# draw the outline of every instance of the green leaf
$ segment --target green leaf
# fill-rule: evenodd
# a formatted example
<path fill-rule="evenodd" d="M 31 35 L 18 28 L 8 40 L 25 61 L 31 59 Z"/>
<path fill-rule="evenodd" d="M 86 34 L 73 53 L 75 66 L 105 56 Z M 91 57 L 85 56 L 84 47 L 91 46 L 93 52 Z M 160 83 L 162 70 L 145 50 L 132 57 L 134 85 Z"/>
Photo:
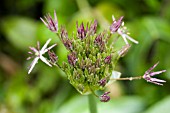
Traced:
<path fill-rule="evenodd" d="M 2 29 L 4 32 L 4 34 L 10 42 L 11 43 L 17 48 L 22 50 L 26 50 L 28 47 L 29 46 L 36 42 L 36 34 L 37 24 L 32 20 L 28 18 L 20 17 L 7 17 L 5 18 L 1 21 L 2 25 Z"/>
<path fill-rule="evenodd" d="M 123 97 L 116 99 L 111 99 L 109 102 L 103 103 L 98 100 L 95 101 L 98 101 L 97 107 L 98 113 L 104 113 L 102 112 L 109 113 L 137 113 L 142 111 L 144 107 L 144 104 L 141 98 L 133 96 L 134 97 Z M 76 96 L 63 105 L 58 111 L 58 113 L 89 113 L 88 99 L 86 96 Z"/>
<path fill-rule="evenodd" d="M 149 108 L 148 110 L 143 113 L 169 113 L 170 97 L 170 96 L 167 96 L 167 97 L 157 103 Z"/>

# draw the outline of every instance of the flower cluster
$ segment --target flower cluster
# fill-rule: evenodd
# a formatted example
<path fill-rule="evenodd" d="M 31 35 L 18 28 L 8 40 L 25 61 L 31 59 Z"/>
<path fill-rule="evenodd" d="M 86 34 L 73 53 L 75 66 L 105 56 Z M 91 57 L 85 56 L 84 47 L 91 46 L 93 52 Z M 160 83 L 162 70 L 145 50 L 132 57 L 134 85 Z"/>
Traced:
<path fill-rule="evenodd" d="M 52 45 L 48 49 L 47 46 L 51 40 L 50 38 L 40 50 L 39 43 L 37 44 L 37 48 L 31 47 L 29 48 L 33 51 L 28 54 L 34 54 L 34 56 L 27 58 L 29 59 L 35 57 L 28 72 L 29 74 L 39 59 L 51 67 L 52 65 L 57 66 L 63 70 L 67 76 L 70 82 L 75 88 L 79 92 L 84 95 L 92 93 L 96 96 L 96 91 L 104 89 L 106 85 L 110 83 L 112 78 L 113 80 L 115 75 L 114 69 L 119 58 L 124 56 L 128 51 L 131 46 L 130 45 L 127 40 L 128 39 L 133 42 L 137 44 L 138 42 L 129 36 L 123 21 L 123 16 L 116 20 L 113 16 L 113 22 L 109 29 L 97 34 L 97 19 L 93 22 L 85 24 L 82 22 L 79 26 L 76 22 L 77 31 L 73 32 L 73 36 L 69 37 L 65 28 L 62 25 L 59 29 L 56 13 L 54 11 L 54 18 L 53 20 L 49 13 L 48 15 L 43 17 L 46 19 L 40 18 L 47 28 L 51 31 L 57 34 L 61 41 L 68 51 L 68 55 L 67 56 L 68 62 L 64 62 L 61 66 L 57 63 L 58 59 L 55 53 L 50 51 L 56 44 Z M 151 68 L 144 74 L 143 78 L 149 82 L 156 83 L 154 84 L 163 85 L 158 82 L 165 82 L 165 81 L 150 77 L 166 71 L 165 70 L 156 72 L 150 72 L 157 64 Z M 114 44 L 110 44 L 108 40 L 116 33 L 122 37 L 126 44 L 121 48 L 114 48 Z M 106 102 L 110 100 L 110 97 L 107 95 L 111 92 L 105 92 L 102 96 L 97 96 L 101 102 Z M 49 60 L 42 56 L 48 51 L 49 56 Z"/>

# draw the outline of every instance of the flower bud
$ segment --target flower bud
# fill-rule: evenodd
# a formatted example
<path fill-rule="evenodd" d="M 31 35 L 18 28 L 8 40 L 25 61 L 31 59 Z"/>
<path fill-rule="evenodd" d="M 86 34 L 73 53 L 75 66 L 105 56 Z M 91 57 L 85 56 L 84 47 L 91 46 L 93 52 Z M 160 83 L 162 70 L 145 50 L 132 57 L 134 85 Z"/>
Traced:
<path fill-rule="evenodd" d="M 48 51 L 48 54 L 52 63 L 56 63 L 58 61 L 58 57 L 56 55 L 52 50 L 52 53 L 49 49 Z"/>
<path fill-rule="evenodd" d="M 84 39 L 86 37 L 88 29 L 88 22 L 86 28 L 85 30 L 83 22 L 80 26 L 79 28 L 78 26 L 78 22 L 76 23 L 77 25 L 77 34 L 80 39 Z"/>
<path fill-rule="evenodd" d="M 97 20 L 95 20 L 93 24 L 91 23 L 89 31 L 91 35 L 92 33 L 92 35 L 96 33 L 97 27 Z"/>
<path fill-rule="evenodd" d="M 110 99 L 111 98 L 107 95 L 111 92 L 105 92 L 104 94 L 100 96 L 100 101 L 103 102 L 108 102 Z"/>
<path fill-rule="evenodd" d="M 124 45 L 120 51 L 118 51 L 118 53 L 120 57 L 124 57 L 127 53 L 131 46 L 129 45 L 131 44 L 126 44 L 125 47 Z"/>
<path fill-rule="evenodd" d="M 77 61 L 76 55 L 75 52 L 73 52 L 69 55 L 68 56 L 68 61 L 70 65 L 75 66 L 75 65 Z"/>
<path fill-rule="evenodd" d="M 44 16 L 45 20 L 43 18 L 40 18 L 45 25 L 49 30 L 51 30 L 52 32 L 57 32 L 58 31 L 58 20 L 57 20 L 56 12 L 54 11 L 54 19 L 52 19 L 51 15 L 49 14 L 46 15 L 46 16 Z M 45 21 L 46 20 L 46 21 Z"/>
<path fill-rule="evenodd" d="M 72 45 L 72 41 L 68 39 L 64 41 L 63 42 L 64 46 L 69 50 L 72 50 L 73 49 Z"/>
<path fill-rule="evenodd" d="M 107 56 L 104 60 L 104 61 L 106 64 L 110 64 L 111 62 L 111 55 Z"/>
<path fill-rule="evenodd" d="M 101 84 L 99 85 L 103 87 L 106 85 L 107 81 L 105 78 L 103 79 L 102 79 L 97 83 Z"/>
<path fill-rule="evenodd" d="M 120 19 L 116 21 L 117 20 L 113 20 L 113 22 L 111 26 L 110 25 L 110 29 L 111 33 L 115 33 L 119 28 L 120 27 L 122 22 L 123 17 L 124 16 L 120 17 Z M 114 19 L 114 18 L 113 17 L 113 19 Z"/>

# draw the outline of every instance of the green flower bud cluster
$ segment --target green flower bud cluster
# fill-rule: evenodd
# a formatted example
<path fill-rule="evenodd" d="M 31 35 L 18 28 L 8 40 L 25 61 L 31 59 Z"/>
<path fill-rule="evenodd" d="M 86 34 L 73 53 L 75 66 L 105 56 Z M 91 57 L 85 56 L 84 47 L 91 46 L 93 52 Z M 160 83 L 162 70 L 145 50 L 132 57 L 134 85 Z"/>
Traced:
<path fill-rule="evenodd" d="M 97 33 L 97 20 L 93 21 L 95 22 L 87 23 L 85 26 L 82 22 L 79 26 L 77 21 L 77 24 L 76 22 L 77 31 L 73 33 L 71 37 L 68 35 L 66 30 L 62 25 L 59 29 L 58 27 L 58 23 L 56 14 L 54 11 L 54 19 L 49 15 L 45 16 L 45 20 L 41 19 L 42 21 L 46 26 L 49 30 L 57 34 L 65 47 L 68 51 L 68 56 L 67 54 L 68 62 L 64 62 L 62 66 L 61 66 L 57 63 L 58 57 L 51 52 L 47 52 L 49 53 L 50 60 L 50 63 L 62 69 L 66 74 L 71 84 L 76 88 L 78 92 L 85 95 L 91 93 L 95 94 L 95 91 L 99 90 L 103 90 L 106 85 L 111 82 L 112 75 L 114 75 L 113 71 L 114 71 L 115 66 L 120 57 L 123 57 L 128 51 L 130 47 L 128 43 L 127 39 L 135 43 L 139 43 L 126 34 L 128 33 L 126 31 L 125 33 L 126 26 L 125 28 L 123 21 L 122 23 L 123 17 L 123 16 L 119 18 L 121 19 L 116 20 L 113 15 L 113 21 L 111 25 L 108 29 L 101 32 L 102 33 Z M 125 42 L 126 45 L 119 50 L 115 47 L 113 46 L 115 42 L 110 44 L 109 40 L 112 36 L 112 34 L 116 34 L 115 33 L 122 37 Z M 110 99 L 104 99 L 104 97 L 107 97 L 108 93 L 107 93 L 100 97 L 106 101 Z"/>
<path fill-rule="evenodd" d="M 97 90 L 102 90 L 105 86 L 105 84 L 109 81 L 115 66 L 115 62 L 117 61 L 119 56 L 118 52 L 115 52 L 115 51 L 114 47 L 108 44 L 108 40 L 111 36 L 110 31 L 107 32 L 105 31 L 101 33 L 97 34 L 96 33 L 97 24 L 95 20 L 95 22 L 89 26 L 88 25 L 87 23 L 86 30 L 83 28 L 85 27 L 82 22 L 81 26 L 80 31 L 78 27 L 77 34 L 75 33 L 70 39 L 67 34 L 66 30 L 62 28 L 59 36 L 62 41 L 67 49 L 69 50 L 68 59 L 68 63 L 63 63 L 63 68 L 71 84 L 82 94 L 88 94 Z M 80 33 L 84 33 L 87 34 L 80 38 L 79 32 Z M 106 79 L 105 80 L 104 86 L 100 81 Z M 67 44 L 65 40 L 67 40 L 67 42 L 72 42 Z M 69 49 L 67 45 L 71 45 Z M 91 28 L 95 28 L 96 29 L 91 29 Z"/>

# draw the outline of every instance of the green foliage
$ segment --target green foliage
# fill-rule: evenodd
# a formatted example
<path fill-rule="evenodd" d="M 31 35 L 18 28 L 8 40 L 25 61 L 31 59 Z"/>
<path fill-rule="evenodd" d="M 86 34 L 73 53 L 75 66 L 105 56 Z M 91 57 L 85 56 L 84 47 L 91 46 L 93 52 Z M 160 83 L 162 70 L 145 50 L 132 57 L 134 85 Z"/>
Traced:
<path fill-rule="evenodd" d="M 144 104 L 141 98 L 139 97 L 135 97 L 136 96 L 132 97 L 122 97 L 118 99 L 114 99 L 107 103 L 100 103 L 102 102 L 98 101 L 98 113 L 103 113 L 103 111 L 107 113 L 126 113 L 124 112 L 129 113 L 138 113 L 142 111 L 144 107 Z M 75 97 L 70 100 L 64 104 L 63 105 L 58 111 L 58 113 L 65 113 L 63 112 L 69 113 L 73 113 L 74 110 L 74 113 L 89 113 L 87 97 L 78 96 L 76 97 Z M 75 106 L 74 104 L 75 103 L 79 106 Z M 82 103 L 83 101 L 83 105 Z"/>
<path fill-rule="evenodd" d="M 31 45 L 31 44 L 36 42 L 36 30 L 37 26 L 35 22 L 34 21 L 34 20 L 28 18 L 20 17 L 8 17 L 4 18 L 1 22 L 2 22 L 3 32 L 11 43 L 12 44 L 16 47 L 22 50 L 26 50 L 27 47 Z"/>

